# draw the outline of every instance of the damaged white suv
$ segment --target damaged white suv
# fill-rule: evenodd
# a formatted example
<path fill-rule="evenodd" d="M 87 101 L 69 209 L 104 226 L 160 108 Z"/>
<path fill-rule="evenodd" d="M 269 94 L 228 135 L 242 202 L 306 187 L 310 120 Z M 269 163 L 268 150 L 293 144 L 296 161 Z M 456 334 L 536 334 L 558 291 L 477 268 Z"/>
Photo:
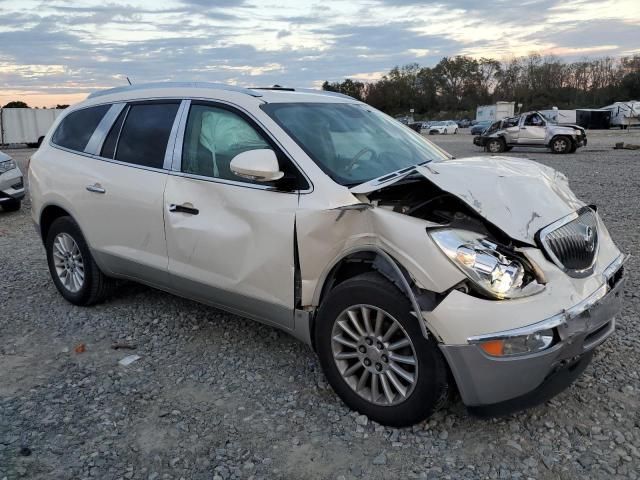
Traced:
<path fill-rule="evenodd" d="M 612 334 L 623 285 L 623 259 L 593 206 L 584 205 L 571 191 L 564 176 L 545 166 L 522 159 L 483 157 L 456 159 L 389 117 L 352 98 L 324 92 L 294 89 L 243 89 L 220 85 L 183 83 L 124 87 L 95 93 L 59 118 L 30 162 L 32 213 L 45 245 L 51 276 L 61 295 L 77 305 L 89 305 L 104 299 L 114 278 L 131 279 L 279 327 L 313 346 L 330 383 L 346 404 L 384 425 L 407 426 L 428 417 L 457 388 L 466 406 L 480 413 L 497 414 L 540 402 L 566 387 L 589 363 L 595 347 Z"/>

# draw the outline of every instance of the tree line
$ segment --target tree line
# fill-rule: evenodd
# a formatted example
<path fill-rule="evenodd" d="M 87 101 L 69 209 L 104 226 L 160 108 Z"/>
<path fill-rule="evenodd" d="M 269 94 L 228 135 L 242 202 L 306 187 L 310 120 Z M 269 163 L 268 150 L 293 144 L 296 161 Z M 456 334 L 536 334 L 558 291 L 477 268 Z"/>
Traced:
<path fill-rule="evenodd" d="M 434 67 L 426 67 L 413 63 L 401 67 L 396 66 L 380 79 L 374 82 L 363 82 L 347 79 L 341 82 L 323 82 L 322 89 L 343 93 L 368 103 L 390 115 L 407 114 L 412 108 L 418 118 L 474 118 L 477 106 L 502 101 L 513 101 L 523 104 L 523 110 L 551 108 L 556 105 L 559 109 L 598 108 L 617 101 L 640 100 L 640 55 L 617 58 L 607 57 L 568 62 L 553 56 L 531 55 L 503 62 L 490 58 L 477 59 L 465 56 L 445 57 Z"/>

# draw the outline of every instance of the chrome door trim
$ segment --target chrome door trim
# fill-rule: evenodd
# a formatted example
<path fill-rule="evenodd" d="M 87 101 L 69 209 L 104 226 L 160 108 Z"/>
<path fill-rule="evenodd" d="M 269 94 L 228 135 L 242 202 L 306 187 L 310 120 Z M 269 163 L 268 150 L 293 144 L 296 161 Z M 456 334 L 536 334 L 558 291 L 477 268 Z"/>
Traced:
<path fill-rule="evenodd" d="M 182 147 L 182 137 L 179 132 L 184 133 L 184 127 L 181 123 L 184 112 L 189 110 L 190 101 L 186 100 L 182 100 L 175 116 L 164 157 L 163 165 L 163 169 L 167 170 L 171 170 L 175 155 L 175 147 L 179 138 L 180 140 L 180 152 Z"/>
<path fill-rule="evenodd" d="M 92 155 L 99 155 L 102 145 L 108 134 L 113 124 L 125 106 L 127 102 L 121 102 L 117 103 L 114 103 L 103 117 L 94 131 L 87 144 L 85 147 L 84 152 Z"/>

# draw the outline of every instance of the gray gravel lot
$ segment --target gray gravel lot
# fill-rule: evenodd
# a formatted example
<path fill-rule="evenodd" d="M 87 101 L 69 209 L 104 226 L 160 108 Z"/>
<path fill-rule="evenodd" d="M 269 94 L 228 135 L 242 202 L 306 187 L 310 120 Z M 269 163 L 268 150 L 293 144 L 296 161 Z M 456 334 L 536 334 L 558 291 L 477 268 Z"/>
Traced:
<path fill-rule="evenodd" d="M 459 402 L 412 429 L 390 429 L 375 424 L 347 409 L 326 384 L 313 351 L 277 330 L 136 284 L 123 284 L 111 301 L 88 309 L 66 304 L 49 279 L 43 248 L 31 223 L 28 201 L 19 213 L 0 213 L 0 480 L 19 478 L 54 479 L 60 478 L 143 479 L 315 478 L 330 479 L 371 478 L 525 478 L 548 479 L 591 478 L 638 478 L 640 469 L 640 339 L 639 257 L 632 257 L 627 266 L 626 302 L 615 335 L 598 350 L 592 364 L 573 386 L 543 406 L 502 419 L 483 420 L 470 416 Z M 621 250 L 635 254 L 640 230 L 640 151 L 611 150 L 616 141 L 640 143 L 640 132 L 588 132 L 589 145 L 574 155 L 557 156 L 541 150 L 514 151 L 509 154 L 529 157 L 567 173 L 575 192 L 586 201 L 596 204 Z M 471 134 L 430 137 L 456 156 L 487 155 L 471 144 Z M 125 368 L 117 361 L 132 353 L 142 358 Z M 7 151 L 23 164 L 31 150 Z M 112 350 L 113 342 L 137 345 L 135 350 Z M 87 346 L 84 354 L 73 351 L 79 343 Z"/>

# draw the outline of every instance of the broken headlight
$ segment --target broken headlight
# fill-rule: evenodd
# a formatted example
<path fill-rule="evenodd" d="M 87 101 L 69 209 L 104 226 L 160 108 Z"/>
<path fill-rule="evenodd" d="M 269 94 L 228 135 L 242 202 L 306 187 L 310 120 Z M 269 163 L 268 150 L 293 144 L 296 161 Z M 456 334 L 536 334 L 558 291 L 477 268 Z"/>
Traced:
<path fill-rule="evenodd" d="M 482 234 L 465 230 L 443 229 L 430 232 L 431 237 L 452 262 L 463 271 L 478 289 L 489 296 L 496 299 L 515 298 L 531 295 L 544 289 L 544 285 L 537 282 L 523 261 L 514 255 L 510 254 Z"/>

